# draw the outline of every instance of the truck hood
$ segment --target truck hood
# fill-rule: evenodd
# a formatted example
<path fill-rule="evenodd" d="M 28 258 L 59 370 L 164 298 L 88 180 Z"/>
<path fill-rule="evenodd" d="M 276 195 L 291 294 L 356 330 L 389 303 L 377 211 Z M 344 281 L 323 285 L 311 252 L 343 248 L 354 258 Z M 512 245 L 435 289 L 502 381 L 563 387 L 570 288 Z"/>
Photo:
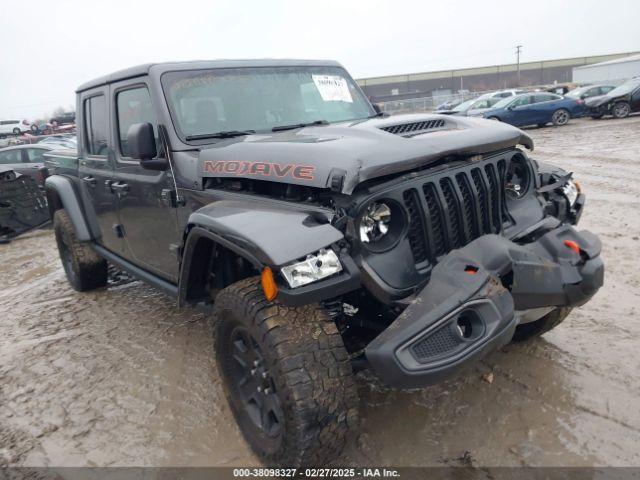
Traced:
<path fill-rule="evenodd" d="M 224 177 L 249 178 L 324 188 L 349 194 L 363 181 L 427 166 L 448 155 L 474 156 L 521 145 L 533 150 L 533 140 L 519 129 L 503 123 L 483 119 L 433 114 L 411 114 L 372 119 L 364 121 L 309 127 L 268 134 L 257 134 L 219 141 L 214 145 L 203 148 L 198 154 L 201 178 Z"/>

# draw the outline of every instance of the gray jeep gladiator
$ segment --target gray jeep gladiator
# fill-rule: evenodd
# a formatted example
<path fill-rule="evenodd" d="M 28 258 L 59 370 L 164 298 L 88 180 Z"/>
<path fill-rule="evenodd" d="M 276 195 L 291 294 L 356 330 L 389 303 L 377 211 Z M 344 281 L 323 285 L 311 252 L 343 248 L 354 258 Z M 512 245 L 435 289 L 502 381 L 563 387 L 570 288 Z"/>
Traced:
<path fill-rule="evenodd" d="M 396 388 L 418 388 L 441 381 L 509 342 L 538 336 L 559 324 L 573 308 L 586 303 L 602 285 L 604 272 L 599 238 L 576 228 L 586 198 L 569 173 L 529 158 L 533 142 L 522 130 L 495 121 L 430 114 L 387 116 L 371 103 L 341 65 L 335 62 L 282 60 L 226 61 L 146 64 L 90 81 L 77 89 L 78 157 L 74 166 L 65 153 L 66 169 L 46 179 L 46 191 L 62 263 L 70 284 L 79 292 L 106 286 L 108 262 L 177 298 L 178 304 L 211 310 L 215 356 L 230 407 L 249 445 L 267 465 L 319 465 L 338 457 L 358 420 L 358 397 L 353 372 L 368 368 L 385 384 Z"/>

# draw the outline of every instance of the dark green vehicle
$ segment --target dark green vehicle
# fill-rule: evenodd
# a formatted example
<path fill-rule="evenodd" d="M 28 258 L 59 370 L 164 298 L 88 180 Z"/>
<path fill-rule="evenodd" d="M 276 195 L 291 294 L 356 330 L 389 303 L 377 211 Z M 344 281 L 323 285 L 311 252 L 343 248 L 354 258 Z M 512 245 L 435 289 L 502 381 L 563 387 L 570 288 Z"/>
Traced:
<path fill-rule="evenodd" d="M 593 234 L 575 229 L 586 199 L 568 173 L 528 157 L 534 142 L 518 128 L 484 119 L 424 114 L 389 117 L 379 113 L 340 64 L 330 61 L 269 60 L 147 64 L 90 81 L 77 89 L 78 153 L 71 169 L 47 178 L 46 190 L 62 262 L 71 285 L 80 292 L 106 286 L 108 262 L 177 298 L 179 305 L 205 308 L 213 315 L 215 355 L 230 406 L 249 445 L 267 465 L 322 465 L 338 457 L 358 423 L 358 397 L 353 370 L 367 367 L 387 385 L 402 388 L 423 387 L 451 376 L 507 342 L 535 337 L 558 325 L 572 309 L 588 301 L 604 282 L 600 240 Z"/>

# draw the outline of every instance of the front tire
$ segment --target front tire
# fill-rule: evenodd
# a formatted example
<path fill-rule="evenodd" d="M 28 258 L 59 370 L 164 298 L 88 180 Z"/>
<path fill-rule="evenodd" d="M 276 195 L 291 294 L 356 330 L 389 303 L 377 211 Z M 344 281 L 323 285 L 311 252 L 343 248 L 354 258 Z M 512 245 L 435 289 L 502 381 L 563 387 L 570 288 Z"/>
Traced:
<path fill-rule="evenodd" d="M 214 342 L 216 358 L 228 402 L 245 439 L 259 458 L 269 466 L 297 467 L 323 465 L 336 459 L 344 449 L 350 430 L 356 427 L 358 416 L 358 398 L 350 361 L 337 328 L 328 315 L 319 305 L 308 305 L 301 307 L 289 307 L 266 300 L 257 278 L 250 278 L 231 285 L 220 292 L 216 298 L 214 310 Z"/>
<path fill-rule="evenodd" d="M 62 263 L 69 283 L 77 291 L 87 291 L 107 286 L 108 270 L 107 262 L 92 249 L 88 243 L 78 242 L 72 222 L 63 208 L 54 213 L 53 223 L 57 245 Z"/>
<path fill-rule="evenodd" d="M 561 126 L 565 125 L 569 122 L 570 118 L 570 114 L 568 110 L 564 109 L 558 109 L 553 113 L 552 118 L 552 122 L 554 126 Z"/>
<path fill-rule="evenodd" d="M 628 117 L 631 111 L 629 103 L 625 101 L 615 103 L 612 109 L 612 114 L 614 118 L 620 119 Z"/>
<path fill-rule="evenodd" d="M 532 322 L 519 325 L 516 328 L 512 341 L 517 342 L 522 342 L 535 337 L 538 337 L 558 326 L 568 315 L 572 309 L 567 307 L 561 307 L 555 309 L 540 319 Z"/>

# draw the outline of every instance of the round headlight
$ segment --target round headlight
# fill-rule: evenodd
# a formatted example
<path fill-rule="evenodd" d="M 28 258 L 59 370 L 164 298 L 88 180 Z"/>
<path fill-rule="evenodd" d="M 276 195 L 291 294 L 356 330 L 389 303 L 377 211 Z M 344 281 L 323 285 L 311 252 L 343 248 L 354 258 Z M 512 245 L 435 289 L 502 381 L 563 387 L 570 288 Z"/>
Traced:
<path fill-rule="evenodd" d="M 526 194 L 529 188 L 530 177 L 529 168 L 525 159 L 518 155 L 511 159 L 507 168 L 505 182 L 505 190 L 509 196 L 516 199 L 520 198 Z"/>
<path fill-rule="evenodd" d="M 372 243 L 379 242 L 390 230 L 392 214 L 390 206 L 383 202 L 372 202 L 365 209 L 361 216 L 359 224 L 360 240 L 364 243 Z"/>

